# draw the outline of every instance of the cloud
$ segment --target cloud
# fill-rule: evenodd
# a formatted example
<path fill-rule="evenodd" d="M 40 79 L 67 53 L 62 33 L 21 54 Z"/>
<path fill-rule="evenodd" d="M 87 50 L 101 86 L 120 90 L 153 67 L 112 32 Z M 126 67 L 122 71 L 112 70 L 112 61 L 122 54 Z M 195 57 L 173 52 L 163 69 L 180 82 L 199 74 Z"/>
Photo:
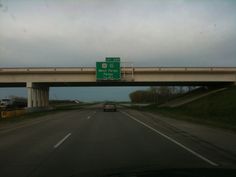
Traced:
<path fill-rule="evenodd" d="M 236 2 L 233 0 L 173 0 L 161 0 L 157 1 L 151 0 L 129 0 L 131 1 L 119 0 L 114 1 L 106 0 L 93 0 L 57 1 L 53 0 L 31 1 L 20 1 L 14 0 L 10 1 L 1 1 L 0 12 L 0 67 L 35 66 L 95 66 L 95 61 L 102 60 L 107 56 L 120 56 L 123 61 L 129 61 L 133 62 L 134 66 L 236 66 L 236 52 L 235 48 L 236 44 Z"/>
<path fill-rule="evenodd" d="M 46 1 L 46 6 L 43 1 L 31 2 L 26 1 L 21 3 L 14 1 L 9 5 L 9 12 L 11 16 L 4 12 L 1 17 L 0 44 L 2 53 L 0 54 L 1 64 L 3 66 L 13 65 L 38 66 L 89 65 L 93 65 L 96 60 L 100 60 L 109 55 L 121 56 L 125 60 L 132 61 L 138 65 L 146 64 L 151 65 L 155 64 L 168 65 L 198 65 L 196 58 L 200 60 L 207 60 L 204 64 L 210 64 L 221 65 L 222 63 L 219 59 L 222 53 L 229 54 L 227 63 L 236 65 L 232 60 L 236 55 L 231 48 L 234 46 L 224 45 L 230 43 L 234 44 L 231 39 L 235 39 L 236 24 L 235 23 L 235 12 L 236 8 L 235 4 L 230 1 L 176 1 L 110 1 Z M 15 20 L 11 18 L 14 16 Z"/>

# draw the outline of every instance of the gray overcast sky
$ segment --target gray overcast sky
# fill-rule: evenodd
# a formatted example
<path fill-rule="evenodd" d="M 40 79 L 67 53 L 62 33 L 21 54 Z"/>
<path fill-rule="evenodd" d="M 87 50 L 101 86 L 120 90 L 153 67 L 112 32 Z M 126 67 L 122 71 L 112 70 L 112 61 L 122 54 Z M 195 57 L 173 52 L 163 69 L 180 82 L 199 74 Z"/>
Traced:
<path fill-rule="evenodd" d="M 26 0 L 0 0 L 0 67 L 37 66 L 95 66 L 96 61 L 103 60 L 107 56 L 120 56 L 123 61 L 129 61 L 134 63 L 134 66 L 236 66 L 236 0 L 230 0 L 124 0 Z M 127 92 L 122 91 L 123 99 L 127 98 L 127 94 L 130 88 L 126 88 Z M 62 95 L 70 97 L 74 96 L 63 91 L 59 91 Z M 55 93 L 61 89 L 54 89 Z M 77 88 L 74 92 L 80 92 Z"/>

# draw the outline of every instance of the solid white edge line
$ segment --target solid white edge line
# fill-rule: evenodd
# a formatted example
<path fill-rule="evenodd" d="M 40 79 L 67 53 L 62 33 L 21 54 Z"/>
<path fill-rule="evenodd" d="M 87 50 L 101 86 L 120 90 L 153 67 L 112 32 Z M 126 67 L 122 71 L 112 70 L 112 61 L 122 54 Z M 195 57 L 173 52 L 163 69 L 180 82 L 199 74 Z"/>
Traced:
<path fill-rule="evenodd" d="M 54 148 L 58 148 L 70 135 L 71 137 L 71 133 L 69 133 L 55 145 L 54 144 Z"/>
<path fill-rule="evenodd" d="M 180 143 L 168 136 L 157 130 L 141 121 L 132 116 L 125 112 L 121 111 L 124 114 L 134 120 L 148 128 L 152 130 L 160 135 L 164 137 L 170 141 L 181 147 L 187 151 L 191 153 L 199 158 L 212 165 L 213 166 L 219 166 L 218 164 L 213 162 L 205 157 L 194 151 L 184 145 Z"/>

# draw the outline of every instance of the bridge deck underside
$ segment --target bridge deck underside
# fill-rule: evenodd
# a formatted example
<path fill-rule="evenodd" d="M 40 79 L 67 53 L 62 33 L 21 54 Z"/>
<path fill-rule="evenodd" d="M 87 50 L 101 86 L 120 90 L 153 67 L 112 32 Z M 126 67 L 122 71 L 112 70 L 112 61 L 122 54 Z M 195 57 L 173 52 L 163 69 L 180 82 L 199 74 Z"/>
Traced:
<path fill-rule="evenodd" d="M 36 82 L 34 83 L 40 85 L 38 86 L 55 87 L 80 87 L 99 86 L 111 86 L 109 87 L 116 86 L 221 86 L 225 85 L 225 86 L 234 84 L 234 82 L 157 82 L 130 82 L 110 81 L 99 81 L 97 82 Z M 21 83 L 0 83 L 0 87 L 26 87 L 26 83 Z"/>

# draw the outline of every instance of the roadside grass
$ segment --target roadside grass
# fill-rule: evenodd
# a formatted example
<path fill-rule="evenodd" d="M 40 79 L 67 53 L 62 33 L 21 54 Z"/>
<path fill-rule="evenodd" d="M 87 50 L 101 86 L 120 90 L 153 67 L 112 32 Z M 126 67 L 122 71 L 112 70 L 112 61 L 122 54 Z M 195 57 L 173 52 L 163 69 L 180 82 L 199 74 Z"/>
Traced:
<path fill-rule="evenodd" d="M 52 110 L 46 110 L 48 111 L 36 112 L 29 113 L 22 115 L 9 118 L 1 118 L 0 120 L 0 124 L 9 123 L 21 122 L 21 121 L 34 118 L 38 118 L 46 115 L 53 114 L 58 112 L 60 111 Z"/>
<path fill-rule="evenodd" d="M 0 118 L 0 124 L 3 123 L 10 123 L 19 122 L 25 120 L 38 118 L 43 116 L 57 113 L 66 111 L 75 110 L 83 109 L 84 106 L 89 105 L 91 105 L 88 103 L 84 103 L 86 104 L 71 104 L 65 105 L 67 104 L 61 105 L 54 105 L 53 109 L 45 110 L 34 112 L 33 112 L 18 116 L 9 118 Z"/>
<path fill-rule="evenodd" d="M 162 115 L 162 116 L 176 119 L 180 120 L 189 121 L 189 122 L 201 124 L 210 126 L 215 127 L 236 131 L 236 126 L 234 122 L 234 120 L 232 124 L 228 121 L 223 121 L 221 120 L 217 117 L 212 117 L 210 116 L 204 119 L 199 117 L 200 116 L 194 115 L 187 115 L 180 111 L 175 109 L 175 110 L 168 108 L 163 108 L 159 109 L 151 112 L 153 112 Z"/>
<path fill-rule="evenodd" d="M 84 106 L 86 106 L 86 104 L 81 105 L 83 104 L 69 104 L 67 105 L 55 105 L 54 107 L 55 111 L 66 111 L 80 109 Z"/>
<path fill-rule="evenodd" d="M 184 105 L 174 108 L 160 108 L 156 105 L 152 105 L 141 108 L 137 108 L 140 110 L 147 111 L 159 114 L 168 117 L 188 121 L 217 127 L 221 128 L 230 129 L 236 131 L 236 87 L 233 86 L 225 90 L 205 97 L 200 99 Z"/>

